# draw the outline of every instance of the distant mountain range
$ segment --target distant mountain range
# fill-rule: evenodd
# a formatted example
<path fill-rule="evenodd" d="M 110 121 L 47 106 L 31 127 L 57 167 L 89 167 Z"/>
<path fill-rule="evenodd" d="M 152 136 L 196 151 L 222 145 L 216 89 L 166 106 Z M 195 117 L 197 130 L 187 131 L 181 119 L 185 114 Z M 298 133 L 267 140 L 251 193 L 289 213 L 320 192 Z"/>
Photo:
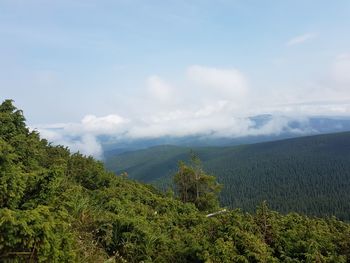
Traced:
<path fill-rule="evenodd" d="M 239 207 L 252 212 L 261 201 L 267 200 L 273 209 L 283 212 L 295 211 L 311 215 L 325 216 L 334 215 L 342 219 L 350 220 L 350 132 L 339 133 L 311 136 L 260 143 L 236 146 L 214 147 L 191 147 L 167 145 L 152 147 L 147 149 L 118 153 L 111 151 L 106 155 L 105 163 L 107 168 L 118 173 L 126 171 L 130 177 L 141 181 L 155 184 L 162 188 L 171 185 L 171 178 L 177 168 L 177 161 L 182 160 L 188 160 L 190 150 L 193 149 L 201 158 L 205 170 L 217 176 L 219 182 L 225 184 L 221 196 L 222 204 L 234 208 Z M 322 132 L 328 131 L 326 125 L 335 127 L 341 122 L 329 119 L 315 119 L 310 122 Z M 348 128 L 348 121 L 344 120 L 340 129 Z"/>
<path fill-rule="evenodd" d="M 254 143 L 271 141 L 304 136 L 339 132 L 350 131 L 350 117 L 321 117 L 299 118 L 290 118 L 281 116 L 285 121 L 284 125 L 275 130 L 272 129 L 259 135 L 251 135 L 235 137 L 221 137 L 211 134 L 179 137 L 167 136 L 156 138 L 126 139 L 127 138 L 116 139 L 111 136 L 99 136 L 98 139 L 101 143 L 103 148 L 105 157 L 107 158 L 116 154 L 141 149 L 145 149 L 149 147 L 160 145 L 171 145 L 191 147 L 206 146 L 229 146 Z M 258 131 L 269 125 L 274 125 L 273 122 L 277 116 L 267 114 L 250 117 L 249 119 L 252 123 L 252 128 Z"/>

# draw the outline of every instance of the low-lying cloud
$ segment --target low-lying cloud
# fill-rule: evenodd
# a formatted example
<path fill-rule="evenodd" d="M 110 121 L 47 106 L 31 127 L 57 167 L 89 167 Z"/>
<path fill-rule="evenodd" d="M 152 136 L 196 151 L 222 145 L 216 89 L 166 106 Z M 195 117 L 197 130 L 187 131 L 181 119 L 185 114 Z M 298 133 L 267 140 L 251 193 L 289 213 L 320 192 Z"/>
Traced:
<path fill-rule="evenodd" d="M 258 127 L 256 122 L 250 118 L 246 118 L 229 116 L 229 114 L 222 108 L 214 112 L 203 109 L 196 112 L 184 112 L 172 113 L 168 116 L 163 118 L 160 116 L 148 122 L 134 122 L 130 121 L 116 122 L 115 120 L 121 118 L 117 116 L 98 117 L 94 116 L 92 122 L 85 120 L 93 117 L 91 116 L 85 117 L 80 123 L 58 124 L 53 126 L 41 125 L 36 126 L 35 129 L 39 131 L 42 137 L 56 144 L 64 145 L 70 148 L 72 152 L 78 151 L 86 155 L 91 155 L 97 158 L 103 158 L 103 150 L 98 136 L 107 136 L 109 140 L 116 141 L 143 139 L 149 139 L 169 136 L 172 137 L 195 136 L 209 136 L 215 138 L 235 138 L 245 136 L 272 135 L 279 135 L 282 131 L 286 131 L 294 133 L 302 133 L 306 130 L 293 129 L 288 125 L 295 120 L 301 121 L 301 118 L 294 118 L 283 116 L 272 116 L 268 122 Z M 201 114 L 202 110 L 206 114 Z"/>
<path fill-rule="evenodd" d="M 331 66 L 331 69 L 324 84 L 310 87 L 306 85 L 298 90 L 287 92 L 278 97 L 273 89 L 262 94 L 257 92 L 256 88 L 250 86 L 246 74 L 235 68 L 216 68 L 197 65 L 188 67 L 184 75 L 186 80 L 180 85 L 155 74 L 146 79 L 144 87 L 140 87 L 139 93 L 144 95 L 142 99 L 129 98 L 124 104 L 133 109 L 133 114 L 126 114 L 122 115 L 115 113 L 105 116 L 86 115 L 80 122 L 49 125 L 33 125 L 32 129 L 37 129 L 43 137 L 56 144 L 66 145 L 73 151 L 79 151 L 84 154 L 102 158 L 103 152 L 99 138 L 105 136 L 113 140 L 126 140 L 145 139 L 162 137 L 205 136 L 237 138 L 244 136 L 277 135 L 283 132 L 298 133 L 311 132 L 308 123 L 308 116 L 350 116 L 350 56 L 343 54 L 336 58 Z M 260 126 L 251 116 L 271 113 L 272 117 L 267 122 Z M 305 124 L 303 128 L 293 128 L 290 124 L 296 121 Z"/>

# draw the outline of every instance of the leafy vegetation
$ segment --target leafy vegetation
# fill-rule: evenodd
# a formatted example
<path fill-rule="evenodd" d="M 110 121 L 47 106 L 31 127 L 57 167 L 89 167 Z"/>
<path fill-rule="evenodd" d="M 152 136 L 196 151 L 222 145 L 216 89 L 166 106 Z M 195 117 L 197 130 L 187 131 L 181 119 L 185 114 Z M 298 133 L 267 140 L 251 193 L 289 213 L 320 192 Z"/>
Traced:
<path fill-rule="evenodd" d="M 14 107 L 11 100 L 6 100 L 0 106 L 0 262 L 7 262 L 348 262 L 350 258 L 350 225 L 334 218 L 318 219 L 292 213 L 285 216 L 271 210 L 263 202 L 254 214 L 249 214 L 236 210 L 212 217 L 206 217 L 206 212 L 201 212 L 190 202 L 183 203 L 170 195 L 162 194 L 153 187 L 130 180 L 123 176 L 117 176 L 105 170 L 102 163 L 78 153 L 71 154 L 67 148 L 60 146 L 54 146 L 39 137 L 37 132 L 27 130 L 22 112 Z"/>
<path fill-rule="evenodd" d="M 324 216 L 330 216 L 334 215 L 344 220 L 350 220 L 350 132 L 305 137 L 272 142 L 230 147 L 204 147 L 192 148 L 198 155 L 203 162 L 204 170 L 211 174 L 215 174 L 219 182 L 224 185 L 220 198 L 222 205 L 234 208 L 241 208 L 245 211 L 253 212 L 258 204 L 265 200 L 267 200 L 272 209 L 285 213 L 293 211 L 309 215 Z M 117 172 L 126 171 L 130 177 L 144 182 L 151 183 L 165 190 L 171 183 L 171 178 L 176 171 L 176 165 L 179 160 L 188 160 L 191 148 L 172 146 L 161 146 L 122 154 L 107 158 L 105 162 L 107 168 Z"/>

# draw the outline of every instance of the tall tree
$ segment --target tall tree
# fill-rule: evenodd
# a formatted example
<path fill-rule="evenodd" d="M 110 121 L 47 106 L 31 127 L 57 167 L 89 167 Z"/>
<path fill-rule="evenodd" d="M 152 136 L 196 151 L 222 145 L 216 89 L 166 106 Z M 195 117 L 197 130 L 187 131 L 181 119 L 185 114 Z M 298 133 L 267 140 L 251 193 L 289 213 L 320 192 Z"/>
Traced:
<path fill-rule="evenodd" d="M 191 161 L 189 165 L 185 164 L 184 162 L 180 162 L 178 166 L 178 170 L 174 177 L 174 181 L 180 200 L 185 203 L 188 202 L 194 203 L 199 210 L 204 211 L 208 211 L 213 210 L 219 207 L 218 195 L 221 189 L 221 185 L 217 183 L 216 179 L 215 177 L 204 172 L 200 159 L 192 151 L 191 156 Z"/>

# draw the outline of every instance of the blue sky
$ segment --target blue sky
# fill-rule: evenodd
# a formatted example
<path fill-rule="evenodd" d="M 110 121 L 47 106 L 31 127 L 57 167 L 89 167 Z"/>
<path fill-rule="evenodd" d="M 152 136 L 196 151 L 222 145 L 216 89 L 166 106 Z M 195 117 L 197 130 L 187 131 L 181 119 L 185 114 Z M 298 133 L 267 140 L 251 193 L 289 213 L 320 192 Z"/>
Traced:
<path fill-rule="evenodd" d="M 181 0 L 173 1 L 101 0 L 0 0 L 0 93 L 2 98 L 12 98 L 25 112 L 29 125 L 43 130 L 49 127 L 69 128 L 67 132 L 98 134 L 105 129 L 105 133 L 126 134 L 131 137 L 174 135 L 179 136 L 211 131 L 234 136 L 248 132 L 250 123 L 240 121 L 248 116 L 269 113 L 297 118 L 306 118 L 313 115 L 350 116 L 350 1 L 297 1 Z"/>

